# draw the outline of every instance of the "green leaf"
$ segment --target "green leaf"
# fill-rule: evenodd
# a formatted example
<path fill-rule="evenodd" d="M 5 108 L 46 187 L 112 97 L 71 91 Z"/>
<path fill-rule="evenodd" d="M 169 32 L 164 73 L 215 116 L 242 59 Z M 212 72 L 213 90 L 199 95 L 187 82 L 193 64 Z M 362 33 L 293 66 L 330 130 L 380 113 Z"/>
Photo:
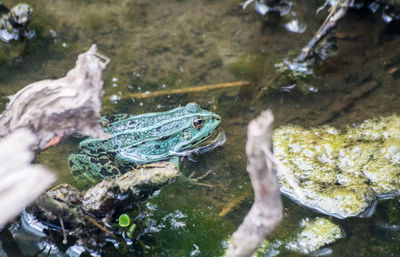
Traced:
<path fill-rule="evenodd" d="M 123 214 L 119 216 L 119 226 L 124 227 L 128 227 L 130 223 L 130 218 L 127 214 Z"/>

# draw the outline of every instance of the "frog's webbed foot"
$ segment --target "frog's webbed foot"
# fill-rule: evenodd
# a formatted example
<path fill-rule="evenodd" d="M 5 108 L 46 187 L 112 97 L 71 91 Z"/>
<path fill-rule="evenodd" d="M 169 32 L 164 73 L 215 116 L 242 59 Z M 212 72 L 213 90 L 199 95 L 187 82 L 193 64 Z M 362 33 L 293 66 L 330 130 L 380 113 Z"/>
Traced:
<path fill-rule="evenodd" d="M 181 176 L 187 181 L 192 184 L 206 187 L 213 188 L 214 186 L 210 184 L 199 182 L 199 180 L 201 180 L 208 176 L 212 171 L 213 170 L 208 170 L 207 172 L 200 176 L 196 178 L 193 178 L 193 177 L 195 173 L 193 172 L 187 177 L 183 175 Z"/>

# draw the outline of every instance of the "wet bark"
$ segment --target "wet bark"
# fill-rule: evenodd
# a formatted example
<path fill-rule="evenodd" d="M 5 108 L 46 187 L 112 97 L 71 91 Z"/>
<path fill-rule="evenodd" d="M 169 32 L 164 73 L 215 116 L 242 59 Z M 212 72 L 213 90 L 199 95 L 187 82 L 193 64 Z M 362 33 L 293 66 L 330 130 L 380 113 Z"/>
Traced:
<path fill-rule="evenodd" d="M 10 219 L 19 214 L 27 205 L 35 200 L 40 194 L 46 190 L 49 185 L 55 181 L 56 176 L 48 169 L 40 165 L 31 164 L 34 158 L 34 154 L 31 148 L 36 142 L 35 136 L 27 129 L 19 129 L 0 141 L 0 161 L 1 165 L 0 170 L 0 228 L 6 224 Z"/>
<path fill-rule="evenodd" d="M 76 132 L 94 137 L 106 138 L 107 134 L 103 132 L 98 120 L 100 117 L 102 90 L 103 82 L 101 76 L 102 72 L 109 60 L 104 61 L 100 58 L 106 58 L 97 53 L 96 47 L 94 44 L 89 50 L 79 56 L 75 67 L 68 72 L 65 77 L 55 80 L 44 80 L 33 83 L 25 87 L 13 96 L 6 109 L 0 116 L 0 137 L 5 137 L 13 131 L 18 128 L 24 127 L 30 129 L 37 139 L 37 147 L 44 148 L 52 139 L 56 138 L 60 139 Z"/>
<path fill-rule="evenodd" d="M 247 169 L 253 186 L 255 198 L 254 203 L 249 212 L 237 230 L 232 236 L 230 248 L 226 252 L 226 257 L 238 257 L 251 256 L 254 251 L 264 242 L 266 236 L 273 231 L 282 218 L 282 201 L 281 203 L 279 188 L 276 176 L 276 172 L 273 167 L 272 154 L 272 128 L 273 116 L 270 111 L 264 111 L 260 116 L 250 122 L 248 129 L 248 139 L 246 147 L 246 152 L 248 159 Z"/>
<path fill-rule="evenodd" d="M 108 59 L 98 54 L 94 44 L 89 50 L 79 56 L 75 67 L 69 71 L 65 77 L 55 80 L 44 80 L 30 84 L 13 96 L 5 111 L 0 116 L 0 173 L 0 228 L 43 193 L 49 185 L 55 181 L 56 175 L 43 166 L 32 164 L 35 156 L 34 150 L 38 148 L 43 149 L 48 146 L 56 144 L 64 137 L 76 132 L 94 137 L 106 138 L 108 136 L 97 122 L 100 116 L 102 89 L 103 82 L 101 78 L 102 71 L 108 63 Z"/>

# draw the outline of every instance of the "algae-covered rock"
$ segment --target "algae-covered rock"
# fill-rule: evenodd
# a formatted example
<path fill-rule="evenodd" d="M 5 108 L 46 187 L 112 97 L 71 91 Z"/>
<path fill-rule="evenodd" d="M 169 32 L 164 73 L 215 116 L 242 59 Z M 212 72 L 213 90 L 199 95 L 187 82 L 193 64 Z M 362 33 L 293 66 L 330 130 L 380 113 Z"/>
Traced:
<path fill-rule="evenodd" d="M 256 257 L 286 256 L 284 251 L 291 251 L 303 254 L 311 254 L 321 248 L 338 240 L 339 239 L 344 238 L 345 234 L 340 226 L 325 218 L 318 217 L 313 219 L 305 218 L 300 221 L 299 228 L 293 231 L 285 238 L 269 239 L 272 241 L 267 241 L 252 255 Z"/>
<path fill-rule="evenodd" d="M 304 198 L 300 198 L 294 191 L 279 171 L 281 191 L 298 202 L 304 205 L 326 214 L 341 218 L 366 215 L 379 197 L 386 197 L 398 194 L 400 189 L 400 119 L 397 115 L 384 118 L 367 120 L 357 126 L 351 127 L 344 131 L 340 131 L 332 127 L 326 126 L 320 128 L 306 129 L 296 126 L 287 126 L 279 128 L 274 131 L 274 151 L 276 157 L 287 171 L 292 174 L 296 182 L 304 194 Z"/>
<path fill-rule="evenodd" d="M 285 244 L 285 248 L 289 250 L 294 251 L 305 254 L 308 254 L 319 249 L 324 246 L 344 237 L 344 234 L 340 226 L 334 223 L 327 219 L 318 217 L 312 220 L 307 218 L 302 220 L 300 224 L 301 229 L 293 239 Z"/>

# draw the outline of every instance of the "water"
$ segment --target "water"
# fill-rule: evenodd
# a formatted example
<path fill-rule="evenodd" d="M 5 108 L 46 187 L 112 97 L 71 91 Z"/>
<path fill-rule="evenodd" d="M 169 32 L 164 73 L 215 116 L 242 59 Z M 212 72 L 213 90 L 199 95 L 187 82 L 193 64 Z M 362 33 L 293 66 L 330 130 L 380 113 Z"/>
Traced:
<path fill-rule="evenodd" d="M 212 173 L 201 182 L 214 185 L 212 189 L 180 182 L 168 186 L 142 206 L 137 220 L 147 221 L 146 231 L 132 247 L 128 247 L 126 255 L 153 256 L 219 256 L 223 251 L 224 242 L 240 223 L 252 203 L 252 191 L 246 171 L 245 141 L 247 123 L 266 108 L 272 108 L 277 126 L 293 123 L 307 127 L 328 124 L 341 128 L 374 117 L 397 113 L 400 106 L 400 90 L 398 86 L 400 55 L 398 34 L 382 21 L 380 14 L 373 14 L 368 10 L 350 11 L 337 30 L 339 48 L 335 55 L 315 64 L 313 76 L 294 84 L 282 84 L 284 90 L 279 90 L 275 64 L 297 56 L 324 19 L 326 11 L 316 16 L 315 11 L 322 1 L 293 1 L 293 7 L 299 23 L 307 26 L 305 33 L 293 33 L 284 29 L 291 17 L 260 16 L 250 5 L 245 11 L 239 5 L 241 1 L 194 0 L 119 0 L 87 1 L 31 0 L 35 16 L 29 27 L 36 29 L 36 37 L 29 42 L 12 44 L 18 50 L 13 61 L 0 59 L 0 108 L 4 109 L 8 96 L 30 83 L 41 79 L 62 77 L 73 66 L 78 54 L 88 49 L 91 44 L 96 43 L 100 52 L 111 58 L 111 62 L 103 74 L 104 84 L 103 113 L 141 113 L 164 110 L 194 101 L 220 115 L 227 140 L 223 146 L 198 157 L 196 162 L 183 160 L 182 171 L 187 175 L 193 172 L 199 176 L 211 169 Z M 335 220 L 345 228 L 347 237 L 331 246 L 333 256 L 399 256 L 398 216 L 391 213 L 400 207 L 396 200 L 380 202 L 373 217 Z M 68 139 L 58 146 L 40 154 L 37 160 L 58 172 L 59 182 L 73 183 L 66 161 L 68 154 L 76 152 L 79 139 Z M 133 99 L 128 95 L 134 93 L 238 81 L 247 79 L 251 84 L 234 89 L 140 99 Z M 283 235 L 295 228 L 303 217 L 321 216 L 284 198 L 285 218 L 273 235 Z M 330 108 L 371 80 L 377 81 L 379 86 L 367 94 L 354 100 L 339 113 L 329 112 Z M 26 243 L 38 244 L 37 238 L 24 236 L 19 242 L 24 254 L 35 252 Z M 218 214 L 230 204 L 234 207 L 223 217 Z M 108 255 L 119 255 L 112 245 L 107 246 Z M 288 251 L 281 256 L 302 256 Z M 13 1 L 3 1 L 6 5 L 11 6 Z"/>

